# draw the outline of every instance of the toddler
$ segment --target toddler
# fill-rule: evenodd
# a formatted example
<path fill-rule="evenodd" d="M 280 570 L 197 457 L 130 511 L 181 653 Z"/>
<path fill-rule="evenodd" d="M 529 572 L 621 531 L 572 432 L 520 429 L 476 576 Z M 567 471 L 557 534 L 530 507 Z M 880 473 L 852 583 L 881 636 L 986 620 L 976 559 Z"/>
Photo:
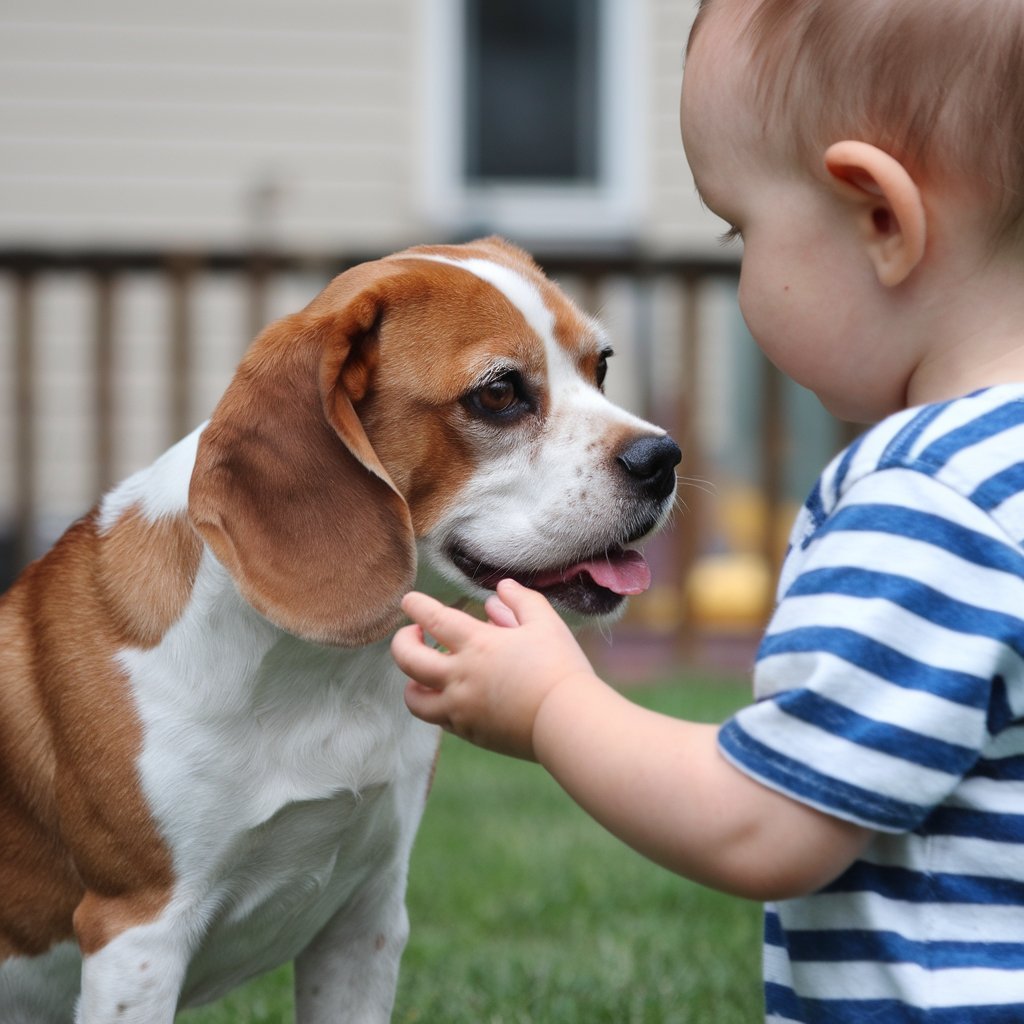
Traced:
<path fill-rule="evenodd" d="M 668 718 L 637 707 L 598 679 L 570 632 L 542 596 L 506 580 L 487 604 L 483 623 L 414 592 L 403 604 L 413 621 L 392 642 L 412 712 L 491 750 L 539 761 L 588 813 L 643 854 L 705 885 L 767 902 L 764 958 L 766 1019 L 773 1022 L 906 1022 L 1004 1024 L 1024 1018 L 1024 0 L 703 0 L 690 40 L 680 109 L 684 146 L 702 199 L 744 242 L 739 303 L 753 336 L 769 358 L 842 418 L 874 425 L 825 469 L 795 524 L 772 618 L 759 650 L 753 679 L 757 701 L 719 728 Z M 446 653 L 424 645 L 424 630 L 444 644 Z"/>

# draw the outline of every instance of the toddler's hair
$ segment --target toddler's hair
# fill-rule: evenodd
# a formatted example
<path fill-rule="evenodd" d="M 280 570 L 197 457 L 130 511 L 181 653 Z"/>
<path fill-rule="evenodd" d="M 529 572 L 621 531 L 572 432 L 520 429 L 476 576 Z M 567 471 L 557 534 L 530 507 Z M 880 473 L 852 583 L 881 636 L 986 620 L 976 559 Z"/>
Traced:
<path fill-rule="evenodd" d="M 801 159 L 818 159 L 830 143 L 848 138 L 872 143 L 901 161 L 920 181 L 963 184 L 990 210 L 994 242 L 1024 241 L 1024 0 L 751 0 L 742 14 L 744 38 L 750 47 L 750 72 L 764 116 L 775 124 L 791 126 L 791 143 Z M 701 0 L 694 32 L 717 0 Z"/>

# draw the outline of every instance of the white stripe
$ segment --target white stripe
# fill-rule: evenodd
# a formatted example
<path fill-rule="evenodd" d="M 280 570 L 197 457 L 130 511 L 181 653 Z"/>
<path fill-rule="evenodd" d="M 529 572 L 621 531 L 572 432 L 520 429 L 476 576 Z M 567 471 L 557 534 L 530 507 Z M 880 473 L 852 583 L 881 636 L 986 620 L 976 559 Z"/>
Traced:
<path fill-rule="evenodd" d="M 943 411 L 921 434 L 910 451 L 910 458 L 918 458 L 925 449 L 948 434 L 1010 401 L 1020 398 L 1023 393 L 1020 384 L 1011 384 L 989 390 L 981 395 L 955 402 Z"/>
<path fill-rule="evenodd" d="M 766 943 L 763 948 L 763 972 L 765 981 L 784 985 L 788 987 L 792 987 L 791 967 L 788 954 L 784 948 Z"/>
<path fill-rule="evenodd" d="M 1024 726 L 1016 725 L 992 738 L 985 752 L 988 757 L 995 759 L 1021 756 L 1024 752 Z M 1012 707 L 1018 705 L 1024 697 L 1020 692 L 1023 688 L 1019 685 L 1010 689 L 1010 701 Z"/>
<path fill-rule="evenodd" d="M 853 567 L 907 576 L 941 589 L 954 580 L 957 599 L 984 609 L 1024 615 L 1024 578 L 975 564 L 950 551 L 925 541 L 888 533 L 881 527 L 877 532 L 860 530 L 852 533 L 836 530 L 823 535 L 805 552 L 795 552 L 792 556 L 800 573 L 816 568 Z M 908 506 L 910 496 L 917 494 L 916 507 L 973 530 L 1019 553 L 987 516 L 943 485 L 912 471 L 888 470 L 860 483 L 843 498 L 846 508 L 881 503 Z"/>
<path fill-rule="evenodd" d="M 914 764 L 901 758 L 867 748 L 786 714 L 773 702 L 762 702 L 740 711 L 736 717 L 745 732 L 753 739 L 777 751 L 797 751 L 802 764 L 821 775 L 851 783 L 874 793 L 916 805 L 930 806 L 936 804 L 950 792 L 957 780 L 955 776 Z"/>
<path fill-rule="evenodd" d="M 918 409 L 910 409 L 897 413 L 862 436 L 848 468 L 843 487 L 876 469 L 880 459 L 894 438 L 917 413 Z M 841 453 L 833 462 L 832 470 L 829 474 L 829 488 L 826 495 L 829 508 L 833 504 L 832 500 L 834 472 L 844 459 Z"/>
<path fill-rule="evenodd" d="M 1024 782 L 1013 780 L 998 780 L 990 778 L 976 777 L 967 779 L 960 785 L 947 802 L 947 806 L 972 809 L 986 813 L 1016 815 L 1021 814 L 1024 807 Z M 1024 929 L 1021 934 L 1024 938 Z"/>
<path fill-rule="evenodd" d="M 1008 497 L 992 509 L 991 513 L 993 517 L 1007 533 L 1009 537 L 1018 543 L 1024 542 L 1024 491 L 1020 491 Z"/>
<path fill-rule="evenodd" d="M 1022 852 L 1018 844 L 1006 843 L 978 838 L 947 835 L 918 836 L 914 834 L 894 835 L 878 834 L 863 859 L 875 864 L 938 874 L 962 874 L 990 878 L 1020 878 Z"/>
<path fill-rule="evenodd" d="M 550 348 L 556 345 L 554 337 L 554 315 L 547 307 L 538 289 L 524 277 L 506 266 L 491 261 L 474 258 L 458 259 L 437 255 L 422 255 L 416 254 L 415 258 L 446 264 L 463 269 L 494 286 L 519 310 L 530 327 L 543 341 L 550 354 Z"/>
<path fill-rule="evenodd" d="M 792 930 L 835 931 L 859 930 L 891 932 L 916 943 L 952 941 L 969 943 L 1020 942 L 1024 931 L 1024 906 L 915 903 L 897 900 L 872 892 L 856 893 L 823 893 L 788 905 L 784 910 L 785 928 Z"/>
<path fill-rule="evenodd" d="M 986 725 L 986 711 L 965 707 L 928 692 L 900 687 L 828 653 L 809 652 L 773 656 L 758 663 L 755 672 L 755 691 L 758 698 L 765 698 L 797 686 L 811 688 L 843 706 L 881 722 L 914 729 L 920 733 L 950 743 L 964 744 L 969 737 L 979 738 Z M 818 680 L 828 680 L 827 685 L 818 686 Z"/>
<path fill-rule="evenodd" d="M 985 677 L 998 670 L 1024 676 L 1024 660 L 1007 650 L 1004 642 L 984 635 L 961 632 L 932 622 L 898 605 L 881 598 L 864 598 L 840 594 L 824 593 L 789 598 L 781 605 L 770 626 L 769 637 L 804 627 L 848 628 L 852 622 L 858 624 L 857 632 L 874 639 L 922 664 L 945 670 Z"/>
<path fill-rule="evenodd" d="M 874 962 L 827 962 L 799 963 L 792 965 L 797 989 L 804 996 L 811 999 L 900 1000 L 911 1006 L 940 1008 L 945 1007 L 997 1005 L 1001 1003 L 1024 1001 L 1024 975 L 1017 971 L 986 968 L 931 970 L 912 964 L 878 964 Z"/>
<path fill-rule="evenodd" d="M 999 463 L 993 464 L 993 455 L 1006 453 L 1016 458 L 1024 451 L 1024 424 L 1005 430 L 996 438 L 983 438 L 974 444 L 962 449 L 949 459 L 938 475 L 939 479 L 946 481 L 968 496 L 980 485 L 1006 466 Z"/>

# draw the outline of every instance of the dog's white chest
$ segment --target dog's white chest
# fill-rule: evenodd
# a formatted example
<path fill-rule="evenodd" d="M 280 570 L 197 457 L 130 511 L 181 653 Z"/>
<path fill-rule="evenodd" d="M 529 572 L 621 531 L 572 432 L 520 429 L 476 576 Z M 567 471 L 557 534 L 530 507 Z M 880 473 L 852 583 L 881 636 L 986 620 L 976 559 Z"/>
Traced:
<path fill-rule="evenodd" d="M 207 902 L 211 916 L 204 939 L 193 957 L 182 990 L 183 1005 L 201 1004 L 220 996 L 248 978 L 294 958 L 312 940 L 339 908 L 348 904 L 380 867 L 381 857 L 398 848 L 402 823 L 396 804 L 402 793 L 393 786 L 381 786 L 359 796 L 349 795 L 288 805 L 262 826 L 237 837 L 215 877 L 204 880 L 211 886 Z"/>
<path fill-rule="evenodd" d="M 241 981 L 296 956 L 332 917 L 379 874 L 400 871 L 395 883 L 404 888 L 404 867 L 426 796 L 426 782 L 437 745 L 437 731 L 413 719 L 402 702 L 403 682 L 383 643 L 351 652 L 315 647 L 281 633 L 212 586 L 206 606 L 196 608 L 196 620 L 209 621 L 212 602 L 230 622 L 233 645 L 204 644 L 206 658 L 189 662 L 189 677 L 182 680 L 179 655 L 193 625 L 188 614 L 156 650 L 124 652 L 120 661 L 130 677 L 145 735 L 139 764 L 144 792 L 173 857 L 177 891 L 165 914 L 174 927 L 198 929 L 201 934 L 182 989 L 183 1004 L 203 1002 L 229 990 Z M 242 629 L 247 643 L 236 643 Z"/>

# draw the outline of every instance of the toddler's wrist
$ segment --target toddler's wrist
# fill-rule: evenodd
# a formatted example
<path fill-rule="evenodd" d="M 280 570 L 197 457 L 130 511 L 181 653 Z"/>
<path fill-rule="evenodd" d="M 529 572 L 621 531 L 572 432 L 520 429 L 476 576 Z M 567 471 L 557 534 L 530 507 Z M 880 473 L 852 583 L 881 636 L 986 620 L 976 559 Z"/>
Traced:
<path fill-rule="evenodd" d="M 545 752 L 556 748 L 562 741 L 565 731 L 577 716 L 576 712 L 596 687 L 606 686 L 589 668 L 577 668 L 567 673 L 546 691 L 536 709 L 531 732 L 532 759 L 546 766 Z"/>

